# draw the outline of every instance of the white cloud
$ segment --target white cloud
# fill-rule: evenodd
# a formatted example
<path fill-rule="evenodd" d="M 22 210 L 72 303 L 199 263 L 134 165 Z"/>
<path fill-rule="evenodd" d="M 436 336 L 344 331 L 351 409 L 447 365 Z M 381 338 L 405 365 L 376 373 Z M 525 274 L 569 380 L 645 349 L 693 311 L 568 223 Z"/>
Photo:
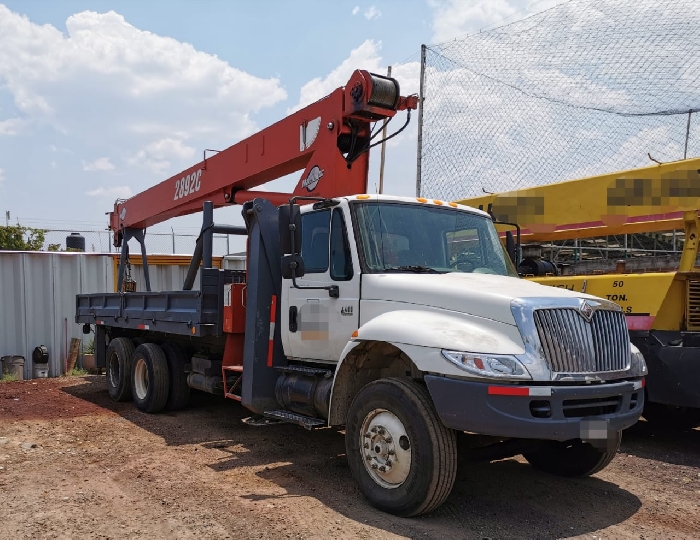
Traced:
<path fill-rule="evenodd" d="M 3 182 L 5 180 L 4 173 L 3 169 L 1 167 L 0 170 L 0 182 Z"/>
<path fill-rule="evenodd" d="M 39 25 L 0 4 L 0 88 L 9 94 L 23 119 L 38 130 L 48 126 L 74 147 L 87 143 L 98 152 L 109 152 L 113 159 L 141 159 L 152 172 L 161 174 L 171 166 L 179 169 L 201 149 L 225 147 L 257 130 L 253 115 L 286 99 L 287 95 L 278 79 L 257 77 L 236 68 L 214 55 L 196 50 L 192 45 L 136 28 L 116 12 L 100 13 L 85 11 L 67 18 L 65 34 L 50 24 Z M 159 179 L 140 174 L 137 187 L 140 191 Z M 0 133 L 16 131 L 17 125 L 4 120 L 0 127 Z"/>
<path fill-rule="evenodd" d="M 372 20 L 381 17 L 381 12 L 376 6 L 372 5 L 363 13 L 364 17 L 368 20 Z"/>
<path fill-rule="evenodd" d="M 192 159 L 195 155 L 195 148 L 186 145 L 180 140 L 170 138 L 166 138 L 150 143 L 126 161 L 131 165 L 142 167 L 154 173 L 162 173 L 169 169 L 171 165 L 171 159 L 183 161 Z"/>
<path fill-rule="evenodd" d="M 49 145 L 49 150 L 50 148 L 51 152 L 58 153 L 56 152 L 63 153 L 71 154 L 75 153 L 71 150 L 67 148 L 60 148 L 55 145 L 51 144 L 53 145 Z"/>
<path fill-rule="evenodd" d="M 113 165 L 108 157 L 100 157 L 91 162 L 82 161 L 84 171 L 110 171 L 115 169 L 115 166 Z"/>
<path fill-rule="evenodd" d="M 352 15 L 354 16 L 356 15 L 360 12 L 360 8 L 359 6 L 355 6 L 352 11 Z"/>
<path fill-rule="evenodd" d="M 440 43 L 490 27 L 506 24 L 513 21 L 547 9 L 563 2 L 565 0 L 542 0 L 533 4 L 530 0 L 427 0 L 433 11 L 433 43 Z"/>
<path fill-rule="evenodd" d="M 288 109 L 288 113 L 293 112 L 324 97 L 337 88 L 346 84 L 355 69 L 364 69 L 375 72 L 380 72 L 381 57 L 378 55 L 381 48 L 381 42 L 368 39 L 355 49 L 353 49 L 348 57 L 325 77 L 317 77 L 304 84 L 301 89 L 299 101 L 295 107 Z"/>
<path fill-rule="evenodd" d="M 125 199 L 131 197 L 133 193 L 130 187 L 126 186 L 113 186 L 108 188 L 102 187 L 86 192 L 86 195 L 93 197 L 108 197 L 114 199 Z"/>
<path fill-rule="evenodd" d="M 0 135 L 16 135 L 25 124 L 26 123 L 23 119 L 19 118 L 11 118 L 6 120 L 0 121 Z"/>
<path fill-rule="evenodd" d="M 386 74 L 387 66 L 380 55 L 382 43 L 368 40 L 350 52 L 349 56 L 325 76 L 315 78 L 304 85 L 301 90 L 299 102 L 292 110 L 296 110 L 313 102 L 328 94 L 337 88 L 345 85 L 355 69 L 366 69 L 374 73 Z M 387 143 L 384 193 L 411 196 L 415 193 L 417 116 L 413 110 L 412 120 L 405 130 Z M 419 92 L 420 65 L 417 61 L 393 66 L 392 75 L 400 84 L 401 94 L 405 96 Z M 370 155 L 370 170 L 367 189 L 373 193 L 378 183 L 379 155 L 380 151 L 378 146 Z M 388 128 L 388 136 L 400 129 L 406 120 L 407 112 L 399 112 Z M 291 175 L 284 185 L 271 186 L 266 188 L 275 191 L 292 190 L 298 179 L 298 175 Z"/>

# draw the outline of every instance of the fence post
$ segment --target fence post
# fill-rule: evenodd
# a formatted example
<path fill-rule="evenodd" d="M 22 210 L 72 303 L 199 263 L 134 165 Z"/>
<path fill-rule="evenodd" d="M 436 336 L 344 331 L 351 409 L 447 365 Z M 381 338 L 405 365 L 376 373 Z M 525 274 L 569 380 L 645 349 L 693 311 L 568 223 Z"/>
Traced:
<path fill-rule="evenodd" d="M 691 121 L 692 111 L 693 113 L 692 109 L 688 111 L 688 117 L 687 124 L 685 141 L 684 156 L 683 160 L 687 159 L 687 153 L 689 137 Z"/>
<path fill-rule="evenodd" d="M 420 81 L 418 107 L 419 105 L 418 114 L 417 152 L 417 166 L 416 189 L 416 196 L 421 197 L 421 176 L 422 172 L 421 168 L 422 156 L 422 142 L 423 120 L 424 85 L 425 77 L 426 53 L 427 46 L 423 44 L 421 47 L 421 62 Z"/>

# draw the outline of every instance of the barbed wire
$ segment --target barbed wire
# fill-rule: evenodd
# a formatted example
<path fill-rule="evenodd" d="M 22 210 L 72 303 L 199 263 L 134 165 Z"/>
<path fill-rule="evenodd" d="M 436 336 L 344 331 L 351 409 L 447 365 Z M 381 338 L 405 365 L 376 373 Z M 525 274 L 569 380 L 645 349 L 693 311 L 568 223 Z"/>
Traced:
<path fill-rule="evenodd" d="M 450 200 L 544 184 L 650 165 L 649 156 L 658 161 L 673 161 L 700 154 L 700 125 L 694 120 L 700 105 L 700 36 L 697 32 L 700 16 L 697 0 L 571 0 L 523 20 L 426 49 L 424 71 L 420 195 Z"/>

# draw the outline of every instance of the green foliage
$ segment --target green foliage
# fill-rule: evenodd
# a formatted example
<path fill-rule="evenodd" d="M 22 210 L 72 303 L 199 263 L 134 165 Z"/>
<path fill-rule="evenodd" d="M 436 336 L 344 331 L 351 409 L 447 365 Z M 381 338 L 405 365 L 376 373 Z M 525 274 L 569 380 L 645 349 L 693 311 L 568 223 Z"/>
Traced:
<path fill-rule="evenodd" d="M 33 251 L 38 251 L 42 249 L 45 239 L 46 230 L 24 227 L 18 224 L 13 226 L 0 226 L 0 250 Z"/>
<path fill-rule="evenodd" d="M 94 338 L 90 339 L 89 343 L 85 345 L 83 345 L 83 354 L 93 354 L 95 353 L 94 344 Z"/>
<path fill-rule="evenodd" d="M 69 377 L 77 377 L 84 376 L 89 374 L 87 370 L 79 368 L 73 368 L 73 369 L 65 373 L 64 376 Z"/>
<path fill-rule="evenodd" d="M 11 382 L 18 381 L 19 379 L 16 375 L 8 373 L 4 373 L 1 379 L 0 378 L 0 383 Z"/>
<path fill-rule="evenodd" d="M 47 249 L 47 251 L 53 252 L 57 252 L 60 251 L 61 244 L 48 244 Z"/>

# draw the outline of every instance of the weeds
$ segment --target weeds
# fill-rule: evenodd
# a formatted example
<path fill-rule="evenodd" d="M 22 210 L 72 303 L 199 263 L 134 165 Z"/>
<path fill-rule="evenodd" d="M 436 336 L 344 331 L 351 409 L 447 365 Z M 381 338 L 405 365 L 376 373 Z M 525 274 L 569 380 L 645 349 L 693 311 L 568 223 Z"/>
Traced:
<path fill-rule="evenodd" d="M 4 383 L 7 382 L 14 382 L 19 380 L 19 377 L 14 374 L 6 373 L 4 373 L 2 377 L 1 379 L 0 377 L 0 382 Z"/>
<path fill-rule="evenodd" d="M 69 377 L 77 377 L 84 376 L 89 374 L 87 370 L 80 368 L 74 368 L 64 374 L 64 376 Z"/>

